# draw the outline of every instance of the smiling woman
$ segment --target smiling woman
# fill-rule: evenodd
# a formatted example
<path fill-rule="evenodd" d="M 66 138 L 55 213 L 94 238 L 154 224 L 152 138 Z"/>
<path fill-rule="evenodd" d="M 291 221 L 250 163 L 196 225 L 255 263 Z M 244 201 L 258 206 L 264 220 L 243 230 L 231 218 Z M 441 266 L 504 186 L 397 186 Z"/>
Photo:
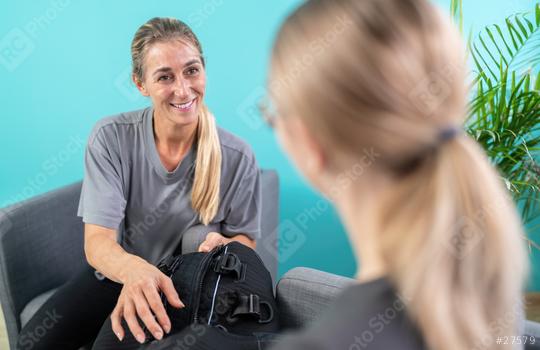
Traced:
<path fill-rule="evenodd" d="M 62 317 L 57 325 L 34 344 L 33 349 L 77 349 L 97 336 L 93 349 L 123 349 L 136 348 L 145 341 L 144 325 L 157 340 L 170 331 L 171 325 L 160 298 L 160 291 L 174 307 L 180 308 L 184 306 L 170 279 L 155 267 L 156 263 L 173 252 L 180 243 L 184 232 L 195 225 L 214 225 L 221 232 L 210 232 L 198 251 L 208 251 L 219 245 L 235 240 L 252 247 L 260 234 L 260 190 L 258 166 L 250 147 L 235 136 L 216 126 L 214 118 L 204 103 L 206 80 L 205 64 L 200 43 L 189 27 L 179 20 L 168 18 L 153 18 L 138 29 L 132 42 L 133 80 L 141 94 L 150 98 L 153 106 L 102 119 L 96 124 L 89 138 L 85 158 L 85 174 L 78 212 L 85 224 L 85 252 L 89 265 L 53 295 L 26 325 L 21 334 L 41 324 L 48 310 L 56 310 Z M 110 323 L 103 323 L 110 314 Z"/>
<path fill-rule="evenodd" d="M 209 220 L 217 210 L 218 202 L 221 154 L 213 118 L 203 103 L 206 81 L 202 48 L 198 39 L 187 25 L 173 19 L 154 18 L 141 27 L 136 33 L 132 43 L 133 80 L 143 95 L 151 97 L 155 110 L 154 128 L 163 132 L 156 132 L 156 142 L 161 159 L 167 170 L 172 171 L 183 157 L 193 141 L 188 135 L 194 135 L 193 129 L 198 126 L 201 150 L 198 154 L 195 178 L 192 195 L 194 207 L 201 216 L 203 223 L 208 224 Z M 170 123 L 186 126 L 184 135 L 166 126 Z M 159 138 L 160 134 L 180 147 L 180 151 L 169 148 L 166 142 Z M 202 117 L 197 126 L 199 110 Z"/>

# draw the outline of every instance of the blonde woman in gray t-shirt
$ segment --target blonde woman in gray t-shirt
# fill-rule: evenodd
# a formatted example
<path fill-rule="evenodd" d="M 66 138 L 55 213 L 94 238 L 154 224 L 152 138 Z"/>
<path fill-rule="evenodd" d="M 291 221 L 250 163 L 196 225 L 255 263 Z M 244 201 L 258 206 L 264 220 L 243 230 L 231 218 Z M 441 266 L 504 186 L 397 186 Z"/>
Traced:
<path fill-rule="evenodd" d="M 154 18 L 139 28 L 132 42 L 133 80 L 142 95 L 149 97 L 152 103 L 151 107 L 102 119 L 95 126 L 89 138 L 85 158 L 85 174 L 78 213 L 85 223 L 85 253 L 89 266 L 55 293 L 26 325 L 21 334 L 42 324 L 51 310 L 62 316 L 51 330 L 37 341 L 27 345 L 23 336 L 18 344 L 19 348 L 76 350 L 99 334 L 97 343 L 107 343 L 114 350 L 121 340 L 123 348 L 135 347 L 146 339 L 142 327 L 147 327 L 156 339 L 161 339 L 172 327 L 159 296 L 161 290 L 171 305 L 180 308 L 184 306 L 171 280 L 156 268 L 155 264 L 179 245 L 184 231 L 195 225 L 210 224 L 220 228 L 218 232 L 210 232 L 198 251 L 208 251 L 220 244 L 235 240 L 253 248 L 260 233 L 260 188 L 258 167 L 251 149 L 240 139 L 216 126 L 214 118 L 204 104 L 206 79 L 205 64 L 200 43 L 189 27 L 178 19 Z M 116 336 L 111 345 L 111 330 Z M 103 323 L 110 314 L 110 323 Z"/>

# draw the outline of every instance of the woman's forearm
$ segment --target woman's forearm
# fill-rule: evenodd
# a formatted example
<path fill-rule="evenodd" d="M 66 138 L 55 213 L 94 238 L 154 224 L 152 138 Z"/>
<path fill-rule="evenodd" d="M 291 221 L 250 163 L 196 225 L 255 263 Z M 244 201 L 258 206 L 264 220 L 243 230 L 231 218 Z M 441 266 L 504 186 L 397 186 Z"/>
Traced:
<path fill-rule="evenodd" d="M 135 255 L 127 253 L 116 241 L 116 234 L 115 230 L 109 229 L 97 225 L 85 224 L 85 243 L 84 247 L 86 258 L 89 264 L 102 274 L 111 280 L 122 284 L 128 268 L 134 264 L 140 262 L 144 262 L 143 259 Z"/>

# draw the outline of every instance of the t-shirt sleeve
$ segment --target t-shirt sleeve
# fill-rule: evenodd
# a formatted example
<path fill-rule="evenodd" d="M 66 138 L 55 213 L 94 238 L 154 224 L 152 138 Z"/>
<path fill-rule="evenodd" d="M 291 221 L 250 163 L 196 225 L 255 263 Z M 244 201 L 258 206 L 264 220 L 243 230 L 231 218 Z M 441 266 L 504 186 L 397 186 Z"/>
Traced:
<path fill-rule="evenodd" d="M 126 205 L 126 201 L 123 191 L 121 173 L 121 161 L 117 151 L 107 144 L 114 144 L 114 142 L 108 142 L 103 130 L 98 128 L 93 131 L 88 142 L 85 154 L 85 170 L 78 210 L 78 216 L 83 217 L 83 222 L 102 226 L 116 230 L 123 219 Z"/>
<path fill-rule="evenodd" d="M 251 165 L 243 174 L 235 189 L 235 193 L 224 221 L 222 224 L 222 233 L 226 236 L 230 237 L 239 234 L 244 234 L 255 240 L 259 238 L 261 234 L 260 230 L 261 210 L 261 194 L 260 173 L 258 167 L 254 161 Z"/>

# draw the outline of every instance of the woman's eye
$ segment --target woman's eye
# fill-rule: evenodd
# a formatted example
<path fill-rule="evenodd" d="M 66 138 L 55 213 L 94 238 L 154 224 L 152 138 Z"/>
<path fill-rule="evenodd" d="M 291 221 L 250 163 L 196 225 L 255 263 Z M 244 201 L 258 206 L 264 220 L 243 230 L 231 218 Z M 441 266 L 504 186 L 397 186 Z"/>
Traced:
<path fill-rule="evenodd" d="M 168 75 L 163 75 L 165 76 L 160 76 L 158 79 L 158 81 L 164 81 L 171 80 L 172 78 L 172 77 Z"/>
<path fill-rule="evenodd" d="M 190 68 L 185 72 L 189 75 L 193 75 L 198 73 L 199 71 L 199 69 L 195 67 L 192 67 Z"/>

